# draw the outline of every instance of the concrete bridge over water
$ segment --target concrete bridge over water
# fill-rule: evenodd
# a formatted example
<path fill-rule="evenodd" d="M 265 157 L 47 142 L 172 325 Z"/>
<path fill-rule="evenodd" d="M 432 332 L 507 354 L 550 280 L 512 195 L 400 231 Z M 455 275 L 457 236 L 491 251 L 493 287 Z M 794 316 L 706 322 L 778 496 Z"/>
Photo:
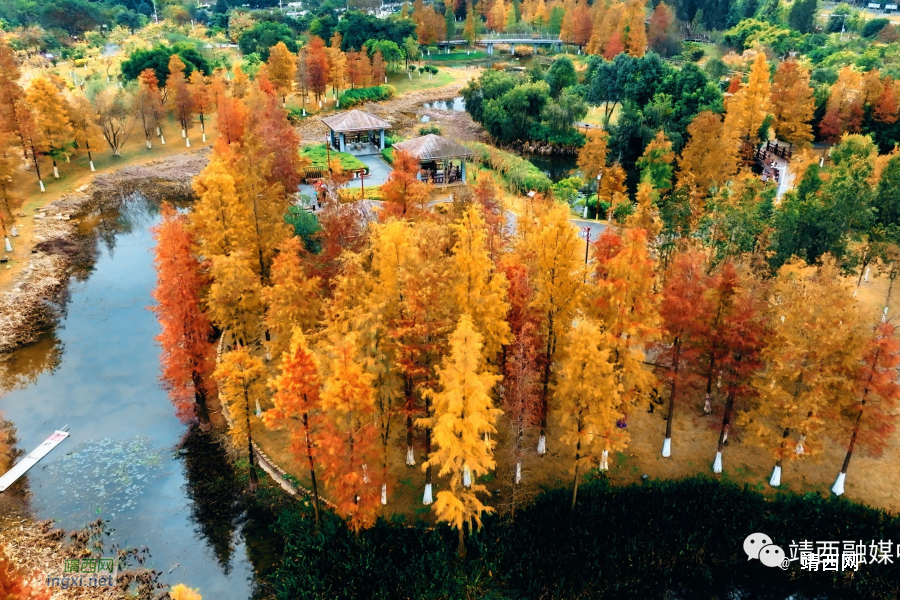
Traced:
<path fill-rule="evenodd" d="M 486 46 L 488 55 L 494 55 L 494 44 L 525 45 L 532 45 L 536 53 L 538 46 L 545 45 L 555 46 L 556 52 L 561 52 L 564 42 L 559 35 L 551 34 L 514 34 L 492 34 L 481 36 L 476 40 L 476 45 L 482 45 Z M 445 49 L 449 53 L 451 46 L 468 45 L 468 41 L 464 39 L 451 39 L 451 40 L 438 42 L 437 46 Z"/>

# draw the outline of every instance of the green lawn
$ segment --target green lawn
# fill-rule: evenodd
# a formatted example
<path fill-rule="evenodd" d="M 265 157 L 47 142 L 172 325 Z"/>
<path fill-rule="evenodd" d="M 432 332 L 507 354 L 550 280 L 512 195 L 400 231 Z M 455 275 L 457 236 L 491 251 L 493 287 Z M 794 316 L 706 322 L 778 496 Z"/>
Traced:
<path fill-rule="evenodd" d="M 429 82 L 428 74 L 421 74 L 417 72 L 412 75 L 412 80 L 404 73 L 393 73 L 388 76 L 388 83 L 396 88 L 397 94 L 401 94 L 419 90 L 430 89 L 441 87 L 454 83 L 456 79 L 453 75 L 443 69 L 439 69 L 438 73 L 432 76 L 432 78 Z"/>
<path fill-rule="evenodd" d="M 326 161 L 330 154 L 331 161 L 339 160 L 342 167 L 345 171 L 350 170 L 366 169 L 367 174 L 368 170 L 367 165 L 351 154 L 332 150 L 326 153 L 326 148 L 324 142 L 323 144 L 309 145 L 303 148 L 301 155 L 310 159 L 313 167 L 322 168 L 326 168 Z"/>
<path fill-rule="evenodd" d="M 465 50 L 452 50 L 450 54 L 439 53 L 435 53 L 430 56 L 426 56 L 425 59 L 429 62 L 458 62 L 477 61 L 486 59 L 489 56 L 484 51 L 473 51 L 469 54 L 466 54 Z"/>

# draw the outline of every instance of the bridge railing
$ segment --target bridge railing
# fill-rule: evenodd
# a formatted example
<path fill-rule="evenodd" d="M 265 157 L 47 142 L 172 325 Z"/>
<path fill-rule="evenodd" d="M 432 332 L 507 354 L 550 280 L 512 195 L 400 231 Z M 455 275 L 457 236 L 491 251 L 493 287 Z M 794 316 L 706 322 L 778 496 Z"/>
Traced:
<path fill-rule="evenodd" d="M 523 33 L 519 34 L 511 33 L 504 33 L 500 34 L 491 34 L 483 35 L 478 38 L 479 41 L 496 41 L 519 40 L 551 41 L 562 42 L 559 35 L 547 33 Z"/>

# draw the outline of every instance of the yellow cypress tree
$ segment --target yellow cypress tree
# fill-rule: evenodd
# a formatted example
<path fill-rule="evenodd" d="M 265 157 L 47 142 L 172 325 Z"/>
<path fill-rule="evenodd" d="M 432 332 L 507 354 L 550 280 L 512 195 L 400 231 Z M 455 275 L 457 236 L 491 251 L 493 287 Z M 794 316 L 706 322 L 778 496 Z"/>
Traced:
<path fill-rule="evenodd" d="M 246 346 L 255 342 L 259 338 L 263 307 L 259 277 L 253 270 L 252 260 L 243 250 L 231 254 L 213 257 L 211 271 L 213 282 L 210 288 L 207 302 L 210 318 L 220 329 L 229 331 L 238 344 Z"/>
<path fill-rule="evenodd" d="M 721 187 L 737 173 L 737 144 L 731 132 L 725 126 L 721 117 L 710 111 L 702 111 L 696 115 L 687 129 L 689 138 L 678 160 L 678 180 L 681 185 L 687 178 L 704 195 L 708 194 L 711 186 Z M 714 161 L 709 157 L 715 157 Z"/>
<path fill-rule="evenodd" d="M 321 303 L 319 296 L 320 286 L 320 277 L 307 277 L 300 255 L 303 251 L 301 238 L 291 236 L 280 245 L 279 251 L 272 264 L 271 277 L 271 284 L 262 291 L 266 309 L 264 322 L 269 336 L 269 354 L 280 360 L 281 354 L 287 350 L 291 342 L 291 335 L 294 328 L 299 326 L 303 331 L 309 331 L 317 324 Z"/>
<path fill-rule="evenodd" d="M 451 524 L 459 533 L 459 556 L 465 556 L 464 526 L 468 525 L 471 532 L 474 523 L 480 529 L 482 513 L 494 511 L 479 500 L 477 493 L 486 491 L 485 486 L 476 483 L 476 479 L 494 469 L 493 449 L 496 442 L 486 440 L 488 435 L 496 433 L 496 421 L 503 412 L 493 406 L 491 392 L 501 377 L 483 370 L 482 337 L 476 330 L 470 317 L 464 314 L 450 338 L 450 353 L 444 359 L 441 367 L 436 368 L 440 391 L 428 393 L 432 399 L 433 417 L 418 420 L 424 426 L 432 429 L 435 448 L 422 467 L 438 467 L 438 477 L 450 476 L 449 489 L 438 492 L 434 508 L 438 520 Z"/>
<path fill-rule="evenodd" d="M 333 88 L 336 98 L 343 87 L 347 76 L 347 58 L 345 53 L 341 50 L 342 38 L 341 33 L 335 32 L 331 39 L 331 45 L 328 50 L 329 62 L 329 81 Z"/>
<path fill-rule="evenodd" d="M 73 127 L 74 139 L 78 149 L 86 152 L 88 156 L 90 169 L 94 171 L 92 151 L 103 146 L 104 140 L 101 129 L 96 123 L 96 112 L 84 96 L 79 95 L 67 103 L 68 118 Z"/>
<path fill-rule="evenodd" d="M 606 167 L 606 163 L 608 151 L 608 133 L 605 131 L 591 130 L 588 134 L 588 138 L 586 143 L 579 151 L 577 161 L 577 166 L 588 183 L 595 179 Z"/>
<path fill-rule="evenodd" d="M 276 45 L 270 48 L 270 53 L 267 62 L 267 73 L 270 80 L 274 85 L 278 94 L 282 96 L 283 106 L 286 106 L 286 96 L 291 93 L 293 81 L 297 69 L 296 62 L 297 58 L 292 54 L 283 41 L 279 41 Z"/>
<path fill-rule="evenodd" d="M 609 231 L 604 233 L 597 242 L 595 253 L 594 286 L 590 291 L 593 297 L 588 311 L 603 327 L 606 343 L 610 344 L 616 376 L 625 399 L 633 402 L 639 397 L 649 395 L 656 382 L 653 372 L 645 363 L 644 348 L 659 337 L 661 322 L 659 311 L 660 297 L 654 290 L 656 267 L 647 244 L 647 231 L 637 228 L 628 228 L 620 235 Z"/>
<path fill-rule="evenodd" d="M 625 39 L 625 43 L 626 51 L 632 56 L 641 57 L 646 53 L 647 41 L 645 22 L 646 18 L 646 9 L 645 11 L 646 0 L 629 0 L 626 4 L 626 25 L 628 29 Z"/>
<path fill-rule="evenodd" d="M 259 421 L 254 415 L 260 402 L 266 395 L 266 370 L 261 360 L 251 355 L 245 347 L 239 345 L 237 348 L 225 353 L 214 374 L 219 390 L 219 397 L 227 408 L 232 420 L 230 433 L 237 447 L 247 444 L 250 466 L 250 492 L 256 491 L 257 483 L 252 442 L 252 433 L 254 425 L 259 428 Z"/>
<path fill-rule="evenodd" d="M 657 194 L 650 182 L 644 181 L 639 184 L 636 196 L 637 206 L 634 213 L 627 218 L 626 222 L 626 226 L 630 228 L 639 228 L 647 231 L 649 244 L 652 244 L 662 230 L 662 223 L 655 205 Z"/>
<path fill-rule="evenodd" d="M 504 274 L 494 268 L 486 243 L 486 232 L 485 223 L 477 207 L 473 203 L 465 212 L 462 217 L 453 227 L 456 234 L 456 243 L 453 248 L 453 261 L 455 280 L 452 290 L 455 302 L 462 312 L 469 315 L 476 329 L 482 336 L 484 349 L 483 354 L 487 361 L 494 361 L 502 347 L 512 341 L 512 335 L 506 318 L 510 308 L 507 298 L 508 283 Z"/>
<path fill-rule="evenodd" d="M 250 81 L 248 75 L 242 71 L 240 65 L 235 65 L 233 72 L 234 76 L 231 83 L 232 96 L 238 99 L 243 99 L 249 89 Z"/>
<path fill-rule="evenodd" d="M 35 149 L 40 153 L 49 155 L 53 161 L 54 177 L 59 178 L 57 158 L 71 151 L 75 141 L 73 129 L 68 117 L 67 103 L 60 92 L 47 78 L 40 76 L 32 80 L 26 92 L 26 102 L 31 109 L 34 121 L 35 139 Z"/>
<path fill-rule="evenodd" d="M 544 371 L 542 377 L 541 415 L 541 428 L 537 451 L 540 455 L 546 453 L 546 434 L 550 375 L 560 333 L 566 329 L 581 306 L 584 290 L 585 271 L 580 252 L 582 242 L 568 220 L 569 212 L 568 206 L 556 203 L 541 208 L 536 220 L 535 230 L 527 237 L 520 238 L 518 250 L 529 267 L 530 282 L 534 290 L 534 295 L 531 305 L 535 311 L 543 317 L 541 331 L 544 360 Z"/>
<path fill-rule="evenodd" d="M 753 148 L 759 141 L 759 131 L 770 110 L 771 104 L 771 90 L 769 66 L 764 53 L 760 52 L 755 58 L 751 68 L 747 83 L 726 102 L 725 128 L 730 131 L 735 138 L 745 142 Z"/>
<path fill-rule="evenodd" d="M 191 221 L 199 239 L 201 255 L 208 258 L 228 254 L 240 249 L 255 251 L 251 229 L 252 217 L 246 204 L 239 202 L 235 183 L 228 161 L 214 153 L 209 163 L 193 181 L 192 186 L 197 198 L 191 216 Z"/>
<path fill-rule="evenodd" d="M 256 251 L 256 268 L 263 278 L 268 278 L 269 268 L 278 246 L 286 239 L 292 235 L 292 228 L 283 220 L 291 202 L 280 183 L 270 183 L 267 179 L 273 160 L 273 155 L 266 152 L 265 144 L 258 135 L 248 133 L 232 169 L 237 195 L 250 219 L 250 231 L 255 240 L 252 249 Z"/>
<path fill-rule="evenodd" d="M 769 483 L 774 487 L 780 486 L 784 462 L 816 454 L 822 450 L 821 434 L 828 428 L 827 415 L 836 412 L 842 400 L 853 395 L 854 376 L 865 339 L 858 304 L 832 260 L 827 260 L 820 266 L 808 266 L 798 258 L 781 267 L 770 291 L 771 302 L 767 317 L 772 334 L 762 354 L 763 362 L 769 366 L 765 375 L 756 382 L 758 396 L 752 406 L 738 417 L 738 423 L 756 433 L 756 443 L 770 451 L 776 464 Z"/>
<path fill-rule="evenodd" d="M 789 60 L 779 64 L 773 81 L 771 99 L 775 133 L 779 139 L 801 146 L 808 145 L 813 139 L 811 122 L 814 114 L 815 104 L 812 87 L 810 85 L 810 73 L 795 61 Z"/>
<path fill-rule="evenodd" d="M 557 368 L 557 383 L 554 389 L 554 408 L 560 418 L 561 442 L 574 449 L 574 483 L 572 497 L 572 508 L 576 503 L 580 469 L 587 471 L 599 462 L 601 470 L 607 468 L 608 452 L 625 449 L 628 440 L 626 430 L 617 428 L 616 422 L 624 416 L 620 409 L 622 401 L 619 387 L 610 360 L 610 349 L 599 347 L 604 335 L 597 323 L 582 317 L 567 335 L 565 356 Z"/>
<path fill-rule="evenodd" d="M 616 207 L 629 201 L 627 193 L 626 180 L 627 175 L 621 165 L 616 164 L 612 166 L 604 169 L 600 185 L 600 198 L 610 203 L 610 205 L 607 216 L 608 220 L 611 220 Z"/>

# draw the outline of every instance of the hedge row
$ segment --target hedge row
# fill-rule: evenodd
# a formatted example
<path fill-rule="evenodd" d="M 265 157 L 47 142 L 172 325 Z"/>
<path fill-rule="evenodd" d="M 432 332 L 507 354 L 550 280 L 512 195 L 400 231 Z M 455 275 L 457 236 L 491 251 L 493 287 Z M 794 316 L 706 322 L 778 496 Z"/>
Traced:
<path fill-rule="evenodd" d="M 375 102 L 391 99 L 395 94 L 395 87 L 388 85 L 381 85 L 373 87 L 348 89 L 342 93 L 339 100 L 342 109 L 350 108 L 359 104 L 367 102 Z"/>
<path fill-rule="evenodd" d="M 301 504 L 281 514 L 276 529 L 285 540 L 285 553 L 271 580 L 280 600 L 333 599 L 455 598 L 518 599 L 633 598 L 818 598 L 895 599 L 900 596 L 900 562 L 894 553 L 893 563 L 860 565 L 858 571 L 803 571 L 797 560 L 786 570 L 769 568 L 745 555 L 742 542 L 750 533 L 765 532 L 790 555 L 791 541 L 861 541 L 900 540 L 900 518 L 844 500 L 782 493 L 770 498 L 751 489 L 703 477 L 675 481 L 662 481 L 619 488 L 609 487 L 604 479 L 581 486 L 575 511 L 570 510 L 570 490 L 549 490 L 516 514 L 515 521 L 493 515 L 485 519 L 484 528 L 467 539 L 467 559 L 456 559 L 457 532 L 443 525 L 431 528 L 382 521 L 356 538 L 339 518 L 327 512 L 319 532 L 313 528 L 311 510 Z"/>
<path fill-rule="evenodd" d="M 474 153 L 473 161 L 502 175 L 514 193 L 525 193 L 529 191 L 548 192 L 552 186 L 551 180 L 539 169 L 530 162 L 514 154 L 508 153 L 488 145 L 476 142 L 463 144 Z"/>

